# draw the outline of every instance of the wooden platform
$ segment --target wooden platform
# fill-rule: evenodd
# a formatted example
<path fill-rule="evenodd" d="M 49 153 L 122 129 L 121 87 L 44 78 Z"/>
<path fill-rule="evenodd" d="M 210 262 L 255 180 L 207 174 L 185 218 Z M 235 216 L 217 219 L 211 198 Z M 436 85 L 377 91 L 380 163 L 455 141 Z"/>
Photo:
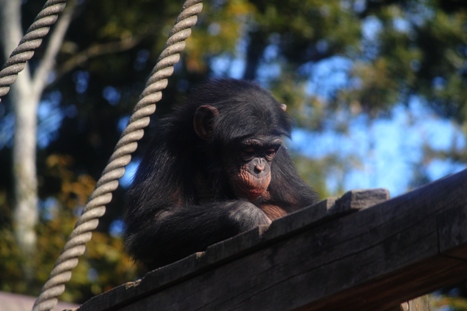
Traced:
<path fill-rule="evenodd" d="M 80 307 L 79 311 L 116 310 L 358 310 L 393 310 L 403 302 L 442 287 L 467 279 L 467 169 L 457 174 L 437 181 L 404 195 L 388 200 L 389 193 L 383 189 L 352 191 L 337 199 L 329 199 L 275 221 L 268 227 L 261 227 L 209 247 L 205 252 L 195 254 L 171 265 L 153 271 L 137 282 L 130 282 L 91 299 Z"/>

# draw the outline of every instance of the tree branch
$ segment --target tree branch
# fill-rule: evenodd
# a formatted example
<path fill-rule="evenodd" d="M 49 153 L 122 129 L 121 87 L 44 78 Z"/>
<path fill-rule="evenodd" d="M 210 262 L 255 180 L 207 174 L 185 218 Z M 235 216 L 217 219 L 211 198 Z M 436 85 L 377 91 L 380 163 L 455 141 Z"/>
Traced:
<path fill-rule="evenodd" d="M 113 53 L 125 51 L 130 49 L 137 45 L 142 39 L 144 35 L 138 36 L 130 36 L 125 38 L 120 41 L 98 44 L 93 45 L 86 49 L 78 53 L 65 62 L 61 67 L 57 69 L 57 74 L 56 79 L 67 73 L 72 70 L 78 66 L 83 64 L 90 59 L 100 56 Z"/>
<path fill-rule="evenodd" d="M 21 0 L 0 0 L 0 39 L 2 43 L 3 51 L 6 60 L 14 49 L 17 47 L 23 35 L 21 20 Z M 29 89 L 30 83 L 30 76 L 29 67 L 27 64 L 23 72 L 17 78 L 21 81 L 16 80 L 17 87 L 20 88 L 23 86 Z"/>
<path fill-rule="evenodd" d="M 63 41 L 64 37 L 69 26 L 71 22 L 73 13 L 75 8 L 77 4 L 77 0 L 68 1 L 67 6 L 63 13 L 62 13 L 55 26 L 48 42 L 44 56 L 34 74 L 32 83 L 33 87 L 33 92 L 40 95 L 43 91 L 47 83 L 47 76 L 51 71 L 55 63 L 55 59 L 59 51 Z"/>
<path fill-rule="evenodd" d="M 20 12 L 21 1 L 15 0 L 0 0 L 0 31 L 3 50 L 6 59 L 18 44 L 22 36 L 22 32 L 21 23 L 19 19 L 18 12 Z"/>

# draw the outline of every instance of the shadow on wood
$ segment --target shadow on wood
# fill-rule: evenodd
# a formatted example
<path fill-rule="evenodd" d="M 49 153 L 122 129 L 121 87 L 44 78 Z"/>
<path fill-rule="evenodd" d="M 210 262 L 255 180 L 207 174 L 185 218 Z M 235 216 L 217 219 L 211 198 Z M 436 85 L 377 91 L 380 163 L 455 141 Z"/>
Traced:
<path fill-rule="evenodd" d="M 211 246 L 204 252 L 198 253 L 172 264 L 150 272 L 139 281 L 128 283 L 91 299 L 80 307 L 79 311 L 116 310 L 339 310 L 396 310 L 401 303 L 442 287 L 467 279 L 467 169 L 457 174 L 442 179 L 388 201 L 388 190 L 382 189 L 351 191 L 338 199 L 329 199 L 275 221 L 268 227 L 260 227 Z"/>

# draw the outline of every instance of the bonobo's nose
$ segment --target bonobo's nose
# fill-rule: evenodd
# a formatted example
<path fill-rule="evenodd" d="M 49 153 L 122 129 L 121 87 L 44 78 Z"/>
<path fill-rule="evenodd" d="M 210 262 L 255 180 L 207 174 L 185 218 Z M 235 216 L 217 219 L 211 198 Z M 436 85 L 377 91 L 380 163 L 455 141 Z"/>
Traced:
<path fill-rule="evenodd" d="M 265 167 L 265 161 L 263 159 L 260 159 L 256 160 L 256 161 L 254 165 L 255 165 L 255 171 L 256 173 L 260 173 L 264 171 Z"/>

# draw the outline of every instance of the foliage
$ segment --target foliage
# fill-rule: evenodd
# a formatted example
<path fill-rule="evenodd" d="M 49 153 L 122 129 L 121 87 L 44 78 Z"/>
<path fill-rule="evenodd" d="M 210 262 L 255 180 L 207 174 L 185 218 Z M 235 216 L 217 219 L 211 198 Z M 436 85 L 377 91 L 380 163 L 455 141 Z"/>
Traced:
<path fill-rule="evenodd" d="M 451 308 L 448 310 L 463 311 L 467 310 L 467 299 L 460 297 L 443 297 L 445 298 L 437 299 L 435 300 L 434 305 L 435 307 L 440 308 L 448 306 Z"/>
<path fill-rule="evenodd" d="M 37 246 L 37 251 L 33 260 L 36 274 L 33 284 L 25 284 L 20 268 L 21 256 L 10 228 L 3 228 L 0 237 L 0 268 L 3 272 L 0 284 L 2 290 L 16 292 L 37 293 L 48 278 L 51 270 L 77 220 L 77 217 L 95 186 L 95 180 L 87 174 L 76 175 L 73 171 L 73 162 L 71 156 L 55 155 L 50 155 L 46 161 L 48 172 L 47 180 L 56 186 L 56 195 L 41 204 L 41 221 L 38 226 L 37 230 L 39 238 Z M 83 302 L 90 297 L 100 293 L 136 277 L 137 268 L 125 253 L 122 241 L 119 237 L 100 232 L 94 232 L 92 240 L 88 243 L 86 252 L 73 272 L 73 276 L 65 293 L 60 299 L 67 301 Z"/>
<path fill-rule="evenodd" d="M 370 121 L 379 118 L 390 118 L 394 107 L 402 103 L 408 107 L 415 97 L 441 118 L 453 121 L 462 133 L 467 134 L 467 7 L 462 1 L 406 0 L 361 1 L 291 0 L 206 0 L 204 9 L 160 104 L 154 122 L 170 110 L 175 102 L 179 102 L 193 85 L 207 78 L 228 75 L 257 80 L 270 89 L 280 101 L 286 103 L 298 127 L 317 132 L 329 130 L 346 135 L 351 121 L 360 118 Z M 39 236 L 35 264 L 37 269 L 34 284 L 26 284 L 22 279 L 18 263 L 21 259 L 11 232 L 11 169 L 10 140 L 12 113 L 8 96 L 0 105 L 0 185 L 0 289 L 9 291 L 36 294 L 46 279 L 97 179 L 105 165 L 167 37 L 182 1 L 162 0 L 103 1 L 80 1 L 39 108 L 39 135 L 38 166 L 41 219 L 37 229 Z M 141 271 L 125 256 L 120 236 L 108 234 L 123 213 L 124 189 L 119 188 L 77 268 L 63 298 L 67 300 L 82 301 L 113 286 L 133 279 Z M 297 152 L 294 158 L 302 176 L 325 197 L 345 191 L 343 182 L 349 170 L 358 166 L 365 160 L 353 155 L 332 154 L 311 159 Z M 422 163 L 414 163 L 414 182 L 427 181 L 426 164 L 434 159 L 445 159 L 457 163 L 466 163 L 465 135 L 462 143 L 453 140 L 450 148 L 443 151 L 427 144 Z M 23 1 L 23 22 L 25 29 L 31 23 L 44 1 Z M 30 63 L 33 71 L 44 52 L 42 47 Z M 154 133 L 149 129 L 135 158 Z M 338 186 L 330 190 L 324 181 L 331 178 Z"/>

